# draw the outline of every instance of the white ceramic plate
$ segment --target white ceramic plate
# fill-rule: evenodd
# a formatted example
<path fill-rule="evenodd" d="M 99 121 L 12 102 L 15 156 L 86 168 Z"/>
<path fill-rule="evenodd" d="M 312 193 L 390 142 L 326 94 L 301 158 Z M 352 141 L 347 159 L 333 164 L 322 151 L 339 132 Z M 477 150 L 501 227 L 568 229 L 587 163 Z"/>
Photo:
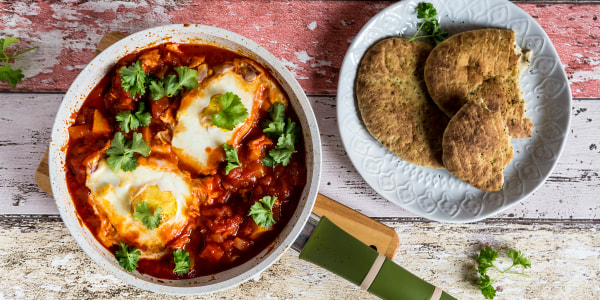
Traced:
<path fill-rule="evenodd" d="M 564 70 L 554 47 L 546 34 L 533 18 L 509 1 L 501 0 L 472 1 L 466 0 L 428 0 L 436 7 L 442 28 L 452 34 L 469 30 L 485 28 L 503 28 L 515 30 L 518 46 L 534 51 L 531 67 L 521 76 L 521 85 L 525 96 L 527 113 L 534 125 L 531 138 L 513 139 L 514 158 L 504 171 L 505 180 L 503 190 L 496 192 L 484 192 L 473 187 L 456 178 L 446 170 L 437 170 L 416 165 L 402 160 L 386 149 L 369 134 L 363 124 L 356 106 L 353 89 L 357 67 L 365 51 L 378 40 L 394 36 L 412 37 L 417 28 L 416 7 L 420 1 L 412 0 L 397 3 L 385 9 L 370 20 L 356 36 L 346 54 L 341 68 L 337 94 L 337 117 L 343 143 L 352 163 L 370 186 L 386 199 L 415 214 L 432 220 L 457 223 L 475 221 L 488 217 L 522 200 L 541 186 L 556 164 L 564 146 L 570 125 L 571 93 Z"/>

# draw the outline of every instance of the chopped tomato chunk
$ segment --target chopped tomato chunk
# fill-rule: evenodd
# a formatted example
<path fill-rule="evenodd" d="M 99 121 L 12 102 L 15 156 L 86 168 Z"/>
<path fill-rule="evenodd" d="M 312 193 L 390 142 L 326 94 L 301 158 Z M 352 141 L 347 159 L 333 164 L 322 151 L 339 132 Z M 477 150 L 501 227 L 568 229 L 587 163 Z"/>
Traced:
<path fill-rule="evenodd" d="M 108 134 L 112 132 L 112 128 L 110 126 L 108 121 L 97 108 L 95 111 L 94 109 L 93 119 L 92 132 L 100 134 Z"/>
<path fill-rule="evenodd" d="M 200 254 L 200 258 L 208 260 L 214 262 L 218 262 L 224 254 L 223 250 L 218 244 L 214 243 L 207 243 L 205 247 Z"/>
<path fill-rule="evenodd" d="M 84 137 L 91 132 L 91 131 L 88 125 L 75 125 L 77 126 L 73 126 L 69 127 L 69 134 L 71 138 L 76 139 L 80 139 Z"/>

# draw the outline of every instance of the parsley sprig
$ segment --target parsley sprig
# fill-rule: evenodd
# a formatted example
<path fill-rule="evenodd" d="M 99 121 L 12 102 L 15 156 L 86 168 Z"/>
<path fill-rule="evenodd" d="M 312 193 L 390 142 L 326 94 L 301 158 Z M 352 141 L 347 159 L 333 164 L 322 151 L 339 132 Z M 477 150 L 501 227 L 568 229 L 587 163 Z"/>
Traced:
<path fill-rule="evenodd" d="M 512 260 L 512 265 L 504 270 L 499 269 L 493 262 L 498 258 L 498 253 L 489 246 L 487 246 L 483 249 L 482 249 L 476 259 L 479 264 L 478 271 L 481 280 L 480 287 L 482 293 L 486 299 L 493 299 L 496 294 L 496 290 L 493 286 L 493 283 L 505 275 L 514 275 L 526 277 L 530 276 L 526 274 L 513 272 L 509 272 L 509 270 L 516 266 L 521 266 L 524 268 L 530 268 L 531 264 L 530 260 L 524 257 L 523 252 L 511 249 L 507 250 L 507 254 Z M 494 269 L 502 275 L 494 280 L 493 281 L 487 273 L 489 269 Z"/>
<path fill-rule="evenodd" d="M 256 224 L 262 227 L 269 228 L 275 224 L 276 222 L 273 217 L 273 213 L 272 209 L 274 204 L 278 197 L 265 196 L 251 206 L 248 215 L 252 217 Z"/>
<path fill-rule="evenodd" d="M 198 71 L 185 66 L 174 68 L 178 75 L 169 75 L 164 77 L 160 80 L 151 80 L 149 86 L 151 97 L 154 101 L 158 100 L 164 97 L 171 97 L 175 96 L 185 87 L 187 91 L 197 88 L 198 83 L 197 79 Z"/>
<path fill-rule="evenodd" d="M 136 206 L 135 211 L 133 215 L 135 220 L 136 219 L 141 221 L 147 229 L 152 230 L 158 227 L 161 221 L 161 216 L 162 208 L 159 207 L 155 209 L 154 213 L 151 212 L 147 202 L 143 201 Z"/>
<path fill-rule="evenodd" d="M 242 165 L 238 157 L 238 150 L 232 146 L 228 144 L 223 144 L 223 147 L 225 151 L 227 162 L 225 173 L 226 175 L 233 169 L 241 166 Z"/>
<path fill-rule="evenodd" d="M 174 258 L 175 267 L 173 271 L 175 273 L 179 275 L 182 275 L 188 273 L 189 271 L 191 261 L 190 258 L 189 253 L 183 249 L 179 249 L 173 252 Z"/>
<path fill-rule="evenodd" d="M 20 39 L 13 37 L 7 37 L 3 38 L 0 38 L 0 60 L 4 60 L 4 66 L 0 67 L 0 81 L 5 81 L 9 83 L 12 88 L 16 88 L 16 84 L 21 82 L 24 77 L 22 70 L 18 69 L 12 69 L 8 62 L 12 59 L 22 54 L 35 49 L 38 48 L 37 46 L 24 50 L 12 55 L 7 55 L 5 51 L 8 46 L 12 44 L 20 42 Z"/>
<path fill-rule="evenodd" d="M 151 114 L 148 112 L 144 112 L 145 108 L 144 102 L 140 102 L 137 112 L 133 113 L 133 115 L 131 111 L 123 111 L 116 115 L 116 120 L 120 122 L 119 126 L 120 126 L 121 130 L 128 134 L 130 130 L 135 130 L 140 127 L 149 126 L 151 121 Z"/>
<path fill-rule="evenodd" d="M 119 71 L 121 80 L 121 85 L 124 91 L 128 92 L 130 97 L 133 97 L 137 94 L 144 95 L 146 91 L 146 86 L 148 81 L 148 77 L 143 69 L 140 61 L 136 61 L 136 62 L 129 66 L 120 67 Z"/>
<path fill-rule="evenodd" d="M 211 118 L 213 125 L 226 130 L 230 131 L 234 129 L 238 124 L 246 120 L 248 116 L 248 112 L 246 108 L 241 101 L 239 96 L 231 92 L 228 92 L 218 98 L 221 103 L 221 111 L 218 113 L 212 115 Z"/>
<path fill-rule="evenodd" d="M 127 271 L 132 272 L 137 268 L 137 264 L 139 259 L 141 255 L 141 251 L 122 242 L 119 242 L 120 249 L 116 251 L 115 255 L 118 261 L 120 266 L 127 270 Z"/>
<path fill-rule="evenodd" d="M 440 43 L 448 37 L 448 32 L 441 30 L 441 26 L 436 18 L 437 16 L 437 11 L 432 3 L 420 2 L 417 7 L 417 18 L 424 20 L 420 25 L 416 33 L 409 41 L 410 42 L 419 38 L 426 38 L 428 37 L 432 39 L 436 45 Z M 426 35 L 417 36 L 421 30 L 425 30 Z"/>
<path fill-rule="evenodd" d="M 168 75 L 159 80 L 152 74 L 146 74 L 139 60 L 128 66 L 121 67 L 119 71 L 121 78 L 121 84 L 124 91 L 129 92 L 129 96 L 133 98 L 136 94 L 145 95 L 147 87 L 149 89 L 151 98 L 155 101 L 165 97 L 172 97 L 177 96 L 184 87 L 189 91 L 196 88 L 198 84 L 197 77 L 199 72 L 186 66 L 175 67 L 174 69 L 177 75 Z"/>
<path fill-rule="evenodd" d="M 108 156 L 107 161 L 112 171 L 115 172 L 119 169 L 127 172 L 135 170 L 138 166 L 137 159 L 133 154 L 137 153 L 145 157 L 149 156 L 150 148 L 147 142 L 143 140 L 141 133 L 133 133 L 133 140 L 128 140 L 121 132 L 117 132 L 112 140 L 110 144 L 112 146 L 105 152 Z"/>
<path fill-rule="evenodd" d="M 269 110 L 269 120 L 263 124 L 263 132 L 272 139 L 277 140 L 275 148 L 270 150 L 265 157 L 262 162 L 263 165 L 273 167 L 278 164 L 285 166 L 289 164 L 292 154 L 296 153 L 295 142 L 300 134 L 300 130 L 295 123 L 289 119 L 285 120 L 285 106 L 277 101 Z"/>

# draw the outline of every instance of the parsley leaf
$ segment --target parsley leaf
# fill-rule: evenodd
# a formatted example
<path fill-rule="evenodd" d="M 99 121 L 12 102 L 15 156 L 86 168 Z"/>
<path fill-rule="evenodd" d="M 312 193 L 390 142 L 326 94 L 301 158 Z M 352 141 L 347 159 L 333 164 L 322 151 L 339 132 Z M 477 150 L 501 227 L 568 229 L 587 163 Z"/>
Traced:
<path fill-rule="evenodd" d="M 138 260 L 141 255 L 141 250 L 131 247 L 122 242 L 119 242 L 120 249 L 116 251 L 115 255 L 118 261 L 119 261 L 119 265 L 128 271 L 133 272 L 137 267 Z"/>
<path fill-rule="evenodd" d="M 274 159 L 271 155 L 267 155 L 263 158 L 262 163 L 262 165 L 265 166 L 269 167 L 273 167 L 277 164 Z"/>
<path fill-rule="evenodd" d="M 263 125 L 263 132 L 269 137 L 273 139 L 277 139 L 283 133 L 285 126 L 285 107 L 282 103 L 276 102 L 272 106 L 268 111 L 270 119 Z"/>
<path fill-rule="evenodd" d="M 419 38 L 431 37 L 435 44 L 436 45 L 440 43 L 448 37 L 448 32 L 441 30 L 441 26 L 436 18 L 437 14 L 437 10 L 435 8 L 432 3 L 420 2 L 417 7 L 417 18 L 424 20 L 420 25 L 416 33 L 409 41 L 410 42 Z M 417 36 L 423 28 L 427 35 Z"/>
<path fill-rule="evenodd" d="M 166 96 L 167 93 L 164 87 L 165 83 L 165 78 L 161 79 L 163 80 L 156 80 L 150 81 L 150 85 L 149 88 L 151 97 L 153 101 L 156 101 Z"/>
<path fill-rule="evenodd" d="M 225 171 L 226 171 L 226 175 L 233 169 L 239 167 L 241 167 L 241 162 L 239 161 L 238 154 L 238 150 L 232 146 L 228 144 L 223 144 L 223 147 L 225 151 L 227 161 L 228 161 Z"/>
<path fill-rule="evenodd" d="M 266 196 L 261 199 L 253 204 L 250 208 L 248 215 L 252 217 L 256 224 L 262 227 L 269 228 L 275 224 L 276 222 L 273 217 L 273 213 L 272 209 L 274 204 L 278 197 Z"/>
<path fill-rule="evenodd" d="M 142 201 L 136 206 L 135 211 L 133 215 L 135 219 L 142 221 L 142 222 L 147 229 L 152 230 L 158 227 L 161 221 L 161 217 L 160 213 L 162 212 L 162 208 L 158 207 L 153 214 L 150 210 L 148 205 L 146 201 Z"/>
<path fill-rule="evenodd" d="M 282 104 L 277 102 L 268 110 L 270 118 L 263 126 L 263 132 L 270 138 L 277 139 L 277 144 L 274 149 L 270 150 L 265 157 L 262 162 L 263 165 L 273 167 L 278 164 L 285 166 L 289 164 L 292 154 L 297 152 L 294 147 L 297 138 L 300 134 L 300 130 L 296 123 L 291 121 L 291 119 L 284 120 L 285 106 Z"/>
<path fill-rule="evenodd" d="M 291 133 L 285 133 L 279 137 L 278 142 L 275 148 L 270 150 L 267 156 L 269 156 L 273 159 L 275 163 L 278 163 L 286 167 L 289 164 L 292 154 L 296 152 L 294 144 L 295 142 L 295 134 Z"/>
<path fill-rule="evenodd" d="M 0 38 L 0 60 L 4 60 L 4 66 L 0 68 L 0 81 L 5 81 L 9 83 L 12 88 L 16 88 L 16 84 L 21 82 L 24 77 L 20 69 L 12 69 L 8 63 L 11 59 L 16 57 L 22 54 L 35 49 L 39 47 L 32 47 L 12 55 L 7 55 L 5 51 L 8 46 L 12 44 L 20 42 L 20 39 L 13 37 L 6 37 L 4 38 Z"/>
<path fill-rule="evenodd" d="M 495 297 L 496 293 L 496 289 L 493 287 L 492 282 L 490 278 L 487 274 L 481 276 L 481 279 L 480 288 L 486 300 L 487 299 L 492 299 Z"/>
<path fill-rule="evenodd" d="M 190 258 L 189 253 L 183 249 L 179 249 L 173 252 L 174 258 L 175 267 L 173 271 L 175 273 L 179 275 L 182 275 L 188 273 L 189 271 L 191 261 Z"/>
<path fill-rule="evenodd" d="M 198 71 L 185 66 L 184 66 L 174 68 L 178 75 L 168 75 L 159 80 L 152 80 L 149 87 L 152 99 L 155 101 L 165 97 L 173 97 L 177 95 L 181 89 L 185 87 L 187 91 L 197 88 L 198 83 L 197 79 Z"/>
<path fill-rule="evenodd" d="M 529 259 L 525 258 L 523 254 L 520 250 L 518 251 L 511 249 L 507 250 L 507 252 L 509 256 L 513 261 L 513 265 L 520 265 L 524 267 L 525 268 L 531 267 L 531 263 Z"/>
<path fill-rule="evenodd" d="M 239 96 L 231 92 L 227 92 L 226 94 L 222 95 L 218 98 L 221 102 L 222 106 L 221 112 L 212 115 L 212 123 L 216 126 L 223 129 L 230 131 L 234 129 L 236 125 L 244 121 L 248 116 L 248 112 L 245 106 L 243 105 Z"/>
<path fill-rule="evenodd" d="M 119 127 L 123 132 L 128 133 L 129 133 L 130 129 L 134 130 L 138 128 L 139 126 L 139 120 L 130 112 L 132 111 L 123 111 L 121 112 L 120 112 L 116 115 L 115 119 L 120 122 Z"/>
<path fill-rule="evenodd" d="M 115 172 L 119 169 L 126 171 L 131 171 L 136 169 L 138 165 L 137 159 L 133 154 L 138 153 L 145 157 L 149 155 L 150 147 L 143 139 L 141 133 L 134 133 L 132 141 L 127 140 L 121 132 L 117 132 L 111 141 L 111 148 L 107 149 L 106 153 L 108 156 L 107 161 L 112 171 Z"/>
<path fill-rule="evenodd" d="M 116 115 L 116 120 L 120 122 L 119 128 L 126 133 L 129 133 L 130 130 L 135 130 L 139 127 L 149 126 L 151 121 L 151 114 L 148 112 L 144 112 L 145 106 L 144 102 L 140 102 L 139 105 L 138 111 L 133 114 L 129 111 L 123 111 Z"/>
<path fill-rule="evenodd" d="M 175 75 L 168 75 L 161 80 L 163 80 L 163 84 L 165 88 L 164 92 L 167 97 L 172 97 L 176 95 L 179 91 L 181 87 L 178 84 L 177 76 Z"/>
<path fill-rule="evenodd" d="M 148 78 L 144 70 L 141 65 L 141 63 L 139 60 L 127 67 L 121 67 L 119 70 L 121 81 L 121 85 L 124 91 L 129 92 L 129 97 L 134 97 L 136 94 L 143 95 L 145 94 L 146 86 Z"/>
<path fill-rule="evenodd" d="M 189 91 L 197 88 L 198 84 L 198 80 L 197 79 L 198 75 L 198 71 L 194 69 L 192 69 L 186 66 L 182 66 L 180 67 L 176 67 L 174 68 L 178 75 L 179 79 L 178 85 L 178 89 L 181 89 L 181 87 L 184 87 Z"/>
<path fill-rule="evenodd" d="M 9 82 L 9 83 L 12 88 L 16 88 L 16 84 L 21 82 L 24 77 L 21 70 L 17 69 L 13 70 L 10 65 L 5 65 L 4 67 L 0 68 L 0 81 L 5 81 Z"/>
<path fill-rule="evenodd" d="M 507 251 L 508 256 L 512 259 L 513 262 L 511 266 L 504 270 L 500 270 L 494 263 L 498 256 L 498 253 L 489 246 L 487 246 L 483 249 L 482 249 L 476 259 L 479 264 L 478 268 L 478 272 L 480 276 L 480 288 L 483 294 L 486 299 L 493 299 L 496 294 L 496 290 L 493 286 L 493 283 L 504 275 L 508 274 L 521 276 L 525 277 L 529 277 L 529 275 L 521 273 L 509 272 L 508 271 L 515 266 L 520 265 L 526 268 L 531 267 L 531 263 L 530 260 L 524 257 L 522 252 L 511 249 Z M 489 269 L 493 269 L 499 272 L 502 275 L 492 281 L 490 277 L 487 273 Z"/>

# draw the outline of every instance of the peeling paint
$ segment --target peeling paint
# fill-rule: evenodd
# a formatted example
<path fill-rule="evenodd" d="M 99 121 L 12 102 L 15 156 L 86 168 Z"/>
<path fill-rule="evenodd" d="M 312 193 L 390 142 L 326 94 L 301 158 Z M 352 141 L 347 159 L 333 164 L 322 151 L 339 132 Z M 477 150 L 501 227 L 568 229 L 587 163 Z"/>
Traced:
<path fill-rule="evenodd" d="M 343 1 L 259 2 L 237 0 L 225 2 L 219 0 L 197 1 L 121 1 L 99 0 L 95 1 L 67 1 L 15 2 L 0 9 L 0 30 L 4 34 L 20 37 L 27 46 L 41 46 L 33 53 L 28 53 L 15 63 L 27 77 L 17 89 L 65 91 L 84 65 L 88 63 L 100 38 L 109 31 L 121 31 L 131 33 L 154 26 L 175 23 L 192 23 L 212 25 L 233 31 L 257 42 L 278 57 L 290 61 L 298 59 L 292 49 L 304 49 L 308 53 L 318 53 L 320 59 L 332 62 L 330 68 L 324 70 L 312 68 L 294 69 L 294 75 L 308 94 L 336 94 L 336 80 L 331 79 L 336 77 L 348 45 L 368 20 L 394 2 Z M 600 61 L 596 38 L 600 33 L 597 21 L 590 17 L 589 11 L 596 9 L 594 5 L 583 5 L 574 6 L 561 4 L 545 5 L 518 3 L 517 5 L 535 17 L 548 34 L 559 54 L 567 72 L 573 75 L 570 81 L 574 97 L 596 97 L 600 92 L 600 82 L 596 66 Z M 0 89 L 10 89 L 8 85 L 0 82 Z M 310 21 L 297 16 L 311 16 Z M 324 77 L 329 80 L 311 80 Z"/>
<path fill-rule="evenodd" d="M 579 71 L 575 71 L 571 76 L 571 77 L 570 81 L 574 83 L 581 82 L 588 82 L 592 80 L 597 81 L 599 81 L 599 85 L 600 83 L 600 66 L 599 66 L 597 67 L 596 67 L 591 70 Z"/>
<path fill-rule="evenodd" d="M 323 60 L 319 60 L 315 63 L 311 64 L 311 67 L 316 68 L 318 68 L 324 66 L 332 66 L 333 63 L 330 61 Z"/>
<path fill-rule="evenodd" d="M 64 266 L 65 265 L 70 261 L 73 256 L 70 252 L 69 254 L 67 254 L 62 258 L 53 260 L 51 264 L 52 267 Z"/>
<path fill-rule="evenodd" d="M 559 251 L 559 252 L 562 256 L 567 257 L 579 259 L 587 259 L 591 257 L 596 259 L 600 259 L 600 248 L 595 249 L 593 248 L 589 248 L 582 245 L 570 245 L 570 247 L 566 249 L 560 250 Z"/>
<path fill-rule="evenodd" d="M 45 285 L 41 285 L 40 288 L 48 291 L 55 292 L 62 292 L 62 287 L 57 285 L 49 284 L 43 284 Z"/>
<path fill-rule="evenodd" d="M 310 56 L 309 56 L 306 51 L 299 51 L 294 53 L 299 61 L 303 63 L 305 63 L 310 60 L 312 60 L 315 58 Z"/>

